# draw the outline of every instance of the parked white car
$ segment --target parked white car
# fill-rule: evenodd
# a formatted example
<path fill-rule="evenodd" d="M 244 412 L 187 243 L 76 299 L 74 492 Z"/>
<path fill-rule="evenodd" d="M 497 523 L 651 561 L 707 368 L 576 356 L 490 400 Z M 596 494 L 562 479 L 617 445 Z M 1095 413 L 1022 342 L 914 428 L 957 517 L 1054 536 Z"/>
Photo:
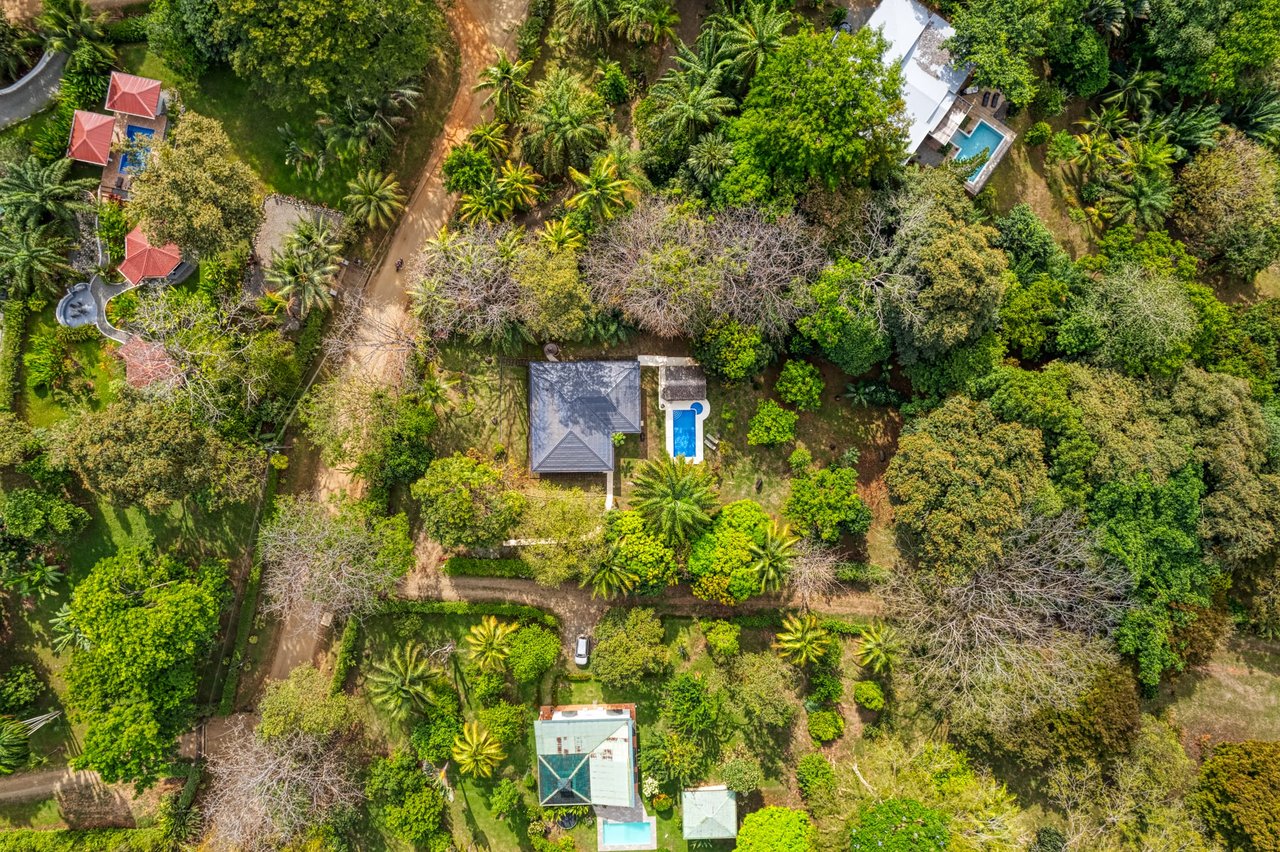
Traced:
<path fill-rule="evenodd" d="M 575 647 L 574 660 L 575 664 L 581 667 L 587 667 L 589 660 L 590 640 L 586 634 L 579 634 L 576 640 Z"/>

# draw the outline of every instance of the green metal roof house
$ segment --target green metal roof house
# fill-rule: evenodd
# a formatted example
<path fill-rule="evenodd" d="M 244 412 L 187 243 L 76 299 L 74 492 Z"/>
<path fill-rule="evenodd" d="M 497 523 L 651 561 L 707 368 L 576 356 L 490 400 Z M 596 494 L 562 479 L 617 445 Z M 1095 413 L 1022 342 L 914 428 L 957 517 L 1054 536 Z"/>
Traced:
<path fill-rule="evenodd" d="M 687 840 L 707 840 L 734 839 L 737 834 L 736 794 L 723 785 L 684 789 L 682 796 L 683 837 Z"/>
<path fill-rule="evenodd" d="M 632 809 L 637 806 L 637 777 L 635 747 L 635 704 L 542 707 L 534 725 L 538 767 L 539 800 L 543 806 L 579 805 Z"/>

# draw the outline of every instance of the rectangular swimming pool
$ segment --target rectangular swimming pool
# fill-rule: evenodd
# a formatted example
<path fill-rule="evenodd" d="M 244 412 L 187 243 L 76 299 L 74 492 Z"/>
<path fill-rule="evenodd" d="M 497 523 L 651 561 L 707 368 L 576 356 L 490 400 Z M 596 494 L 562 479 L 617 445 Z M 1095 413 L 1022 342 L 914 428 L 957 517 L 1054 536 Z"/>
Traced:
<path fill-rule="evenodd" d="M 130 145 L 136 148 L 136 150 L 128 150 L 122 155 L 121 166 L 121 171 L 127 171 L 136 169 L 142 166 L 147 153 L 150 149 L 150 141 L 154 134 L 154 129 L 132 125 L 126 125 L 126 136 Z"/>
<path fill-rule="evenodd" d="M 626 847 L 653 848 L 653 824 L 647 821 L 639 822 L 614 822 L 603 819 L 600 824 L 600 830 L 599 843 L 601 847 Z"/>
<path fill-rule="evenodd" d="M 1005 138 L 1003 134 L 986 122 L 980 120 L 970 133 L 957 132 L 952 138 L 952 142 L 958 149 L 955 159 L 959 162 L 979 157 L 986 148 L 990 156 L 994 156 L 999 146 Z M 978 175 L 980 168 L 970 175 L 970 181 Z"/>
<path fill-rule="evenodd" d="M 695 460 L 698 456 L 697 416 L 703 411 L 700 403 L 695 403 L 688 409 L 672 411 L 672 457 L 683 456 L 690 460 Z"/>

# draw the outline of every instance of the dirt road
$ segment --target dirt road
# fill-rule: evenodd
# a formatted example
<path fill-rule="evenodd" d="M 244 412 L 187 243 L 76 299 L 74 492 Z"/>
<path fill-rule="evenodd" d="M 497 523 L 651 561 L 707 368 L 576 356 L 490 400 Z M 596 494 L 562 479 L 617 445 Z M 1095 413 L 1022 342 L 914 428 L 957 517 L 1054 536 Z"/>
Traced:
<path fill-rule="evenodd" d="M 387 353 L 375 344 L 383 329 L 400 325 L 407 311 L 408 270 L 396 272 L 396 259 L 409 260 L 428 238 L 435 235 L 452 214 L 455 201 L 444 189 L 441 165 L 449 149 L 485 118 L 484 93 L 473 91 L 481 71 L 493 62 L 498 47 L 512 48 L 516 29 L 526 15 L 527 0 L 457 0 L 444 6 L 460 52 L 460 84 L 442 131 L 384 255 L 364 289 L 364 306 L 356 337 L 360 342 L 345 369 L 362 371 L 372 377 L 382 379 L 388 370 Z M 297 666 L 314 658 L 323 631 L 313 614 L 296 613 L 287 618 L 271 660 L 270 678 L 282 679 Z M 316 475 L 315 490 L 320 497 L 350 493 L 357 487 L 348 472 L 321 466 Z"/>

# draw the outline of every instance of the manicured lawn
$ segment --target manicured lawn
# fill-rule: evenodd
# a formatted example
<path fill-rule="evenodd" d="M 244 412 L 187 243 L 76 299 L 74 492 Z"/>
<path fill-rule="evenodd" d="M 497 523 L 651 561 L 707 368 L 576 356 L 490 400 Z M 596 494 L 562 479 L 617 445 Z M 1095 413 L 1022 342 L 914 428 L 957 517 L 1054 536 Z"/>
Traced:
<path fill-rule="evenodd" d="M 70 404 L 84 405 L 97 411 L 119 398 L 116 383 L 124 379 L 124 364 L 111 353 L 118 347 L 115 343 L 95 333 L 89 341 L 70 344 L 68 348 L 71 358 L 77 365 L 70 382 L 70 394 L 43 389 L 38 391 L 30 386 L 23 373 L 19 411 L 24 420 L 34 427 L 48 427 L 71 415 Z M 53 311 L 55 307 L 52 303 L 39 313 L 29 318 L 25 351 L 29 351 L 31 339 L 40 334 L 55 334 L 57 326 Z"/>

